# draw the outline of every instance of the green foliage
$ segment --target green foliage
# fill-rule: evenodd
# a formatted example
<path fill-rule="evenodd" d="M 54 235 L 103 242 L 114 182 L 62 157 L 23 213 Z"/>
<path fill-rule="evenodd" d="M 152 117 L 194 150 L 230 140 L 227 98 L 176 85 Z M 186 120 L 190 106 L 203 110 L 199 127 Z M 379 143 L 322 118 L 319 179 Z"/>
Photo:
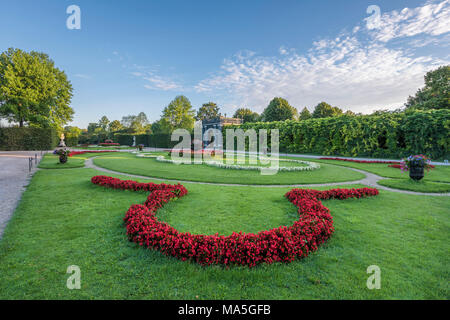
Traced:
<path fill-rule="evenodd" d="M 301 121 L 290 121 L 263 123 L 246 123 L 233 128 L 252 129 L 268 129 L 270 135 L 270 129 L 279 129 L 280 135 L 280 150 L 295 153 L 309 153 L 327 155 L 358 156 L 389 157 L 403 157 L 412 154 L 426 154 L 433 159 L 449 157 L 450 137 L 450 110 L 431 110 L 400 113 L 384 113 L 380 115 L 352 116 L 346 116 L 312 119 Z"/>
<path fill-rule="evenodd" d="M 195 112 L 192 108 L 191 103 L 187 97 L 180 95 L 170 102 L 168 106 L 164 108 L 161 119 L 161 124 L 164 132 L 171 132 L 176 129 L 183 129 L 192 130 L 194 126 L 194 118 Z"/>
<path fill-rule="evenodd" d="M 63 125 L 72 120 L 74 110 L 69 106 L 72 96 L 72 86 L 64 72 L 55 67 L 54 63 L 46 54 L 33 51 L 28 53 L 18 49 L 11 48 L 0 55 L 0 116 L 5 118 L 10 122 L 18 122 L 21 128 L 26 123 L 43 127 L 47 127 L 62 128 Z"/>
<path fill-rule="evenodd" d="M 216 103 L 213 102 L 209 102 L 204 104 L 199 109 L 197 113 L 196 120 L 200 121 L 212 119 L 220 117 L 219 108 Z"/>
<path fill-rule="evenodd" d="M 133 142 L 133 135 L 127 134 L 115 134 L 113 139 L 114 141 L 115 142 L 121 144 L 119 145 L 123 145 L 132 146 Z M 138 144 L 137 142 L 136 140 L 136 144 Z"/>
<path fill-rule="evenodd" d="M 108 130 L 110 121 L 109 120 L 106 116 L 103 116 L 99 121 L 99 126 L 103 131 L 107 131 Z"/>
<path fill-rule="evenodd" d="M 113 121 L 109 123 L 109 131 L 112 132 L 118 131 L 122 129 L 123 129 L 123 127 L 120 121 L 118 120 L 113 120 Z"/>
<path fill-rule="evenodd" d="M 138 134 L 143 134 L 150 128 L 148 127 L 149 123 L 148 118 L 144 112 L 141 112 L 137 115 L 132 115 L 124 116 L 122 119 L 121 123 L 124 128 L 126 128 L 129 133 Z"/>
<path fill-rule="evenodd" d="M 421 89 L 419 89 L 414 97 L 409 97 L 407 102 L 405 105 L 407 109 L 420 109 L 424 110 L 435 109 L 450 109 L 450 66 L 443 66 L 435 70 L 428 72 L 425 76 L 425 86 Z"/>
<path fill-rule="evenodd" d="M 25 150 L 50 150 L 56 147 L 59 140 L 55 129 L 49 128 L 25 127 L 9 127 L 7 128 L 0 128 L 0 150 L 4 151 Z"/>
<path fill-rule="evenodd" d="M 315 108 L 312 115 L 313 118 L 320 118 L 333 117 L 338 116 L 343 114 L 343 112 L 340 108 L 336 107 L 332 107 L 332 106 L 325 102 L 320 102 Z"/>
<path fill-rule="evenodd" d="M 304 107 L 299 116 L 299 120 L 306 120 L 311 118 L 312 116 L 309 110 L 305 107 Z"/>
<path fill-rule="evenodd" d="M 254 122 L 258 121 L 260 116 L 259 115 L 258 113 L 254 112 L 247 108 L 240 108 L 238 109 L 237 109 L 233 116 L 233 118 L 238 118 L 243 120 L 243 123 L 250 122 Z"/>
<path fill-rule="evenodd" d="M 296 118 L 298 113 L 296 109 L 289 104 L 288 101 L 282 98 L 276 97 L 269 104 L 264 111 L 262 115 L 262 120 L 265 122 L 291 120 Z"/>

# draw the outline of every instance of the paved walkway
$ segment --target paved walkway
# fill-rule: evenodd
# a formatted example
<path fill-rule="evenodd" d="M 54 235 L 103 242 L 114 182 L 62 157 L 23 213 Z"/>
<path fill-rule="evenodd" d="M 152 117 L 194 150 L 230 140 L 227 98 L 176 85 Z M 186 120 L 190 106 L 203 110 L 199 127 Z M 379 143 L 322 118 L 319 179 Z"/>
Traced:
<path fill-rule="evenodd" d="M 320 187 L 337 186 L 355 184 L 360 184 L 388 191 L 406 194 L 436 196 L 450 196 L 450 193 L 430 193 L 416 192 L 389 188 L 378 184 L 377 181 L 387 178 L 362 170 L 349 167 L 344 167 L 347 169 L 362 173 L 367 177 L 359 180 L 351 181 L 330 183 L 314 184 L 277 185 L 259 185 L 237 184 L 216 183 L 206 182 L 199 182 L 183 180 L 166 179 L 125 173 L 107 169 L 97 166 L 93 163 L 93 159 L 98 157 L 87 158 L 85 162 L 85 167 L 112 174 L 124 175 L 137 178 L 146 179 L 151 179 L 159 181 L 164 181 L 173 182 L 201 184 L 208 185 L 231 186 L 260 187 L 273 187 L 271 188 L 280 187 Z"/>
<path fill-rule="evenodd" d="M 37 170 L 35 160 L 33 160 L 33 168 L 31 172 L 29 170 L 29 158 L 32 157 L 34 158 L 37 153 L 37 162 L 39 163 L 41 156 L 41 151 L 17 151 L 13 152 L 0 152 L 0 232 L 0 238 L 18 203 L 24 190 L 35 171 Z"/>

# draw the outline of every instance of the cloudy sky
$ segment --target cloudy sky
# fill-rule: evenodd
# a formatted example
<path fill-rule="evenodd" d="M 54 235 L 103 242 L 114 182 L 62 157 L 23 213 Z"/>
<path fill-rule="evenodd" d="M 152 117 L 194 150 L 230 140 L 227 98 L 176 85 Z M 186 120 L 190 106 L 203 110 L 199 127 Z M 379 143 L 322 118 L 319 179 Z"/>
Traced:
<path fill-rule="evenodd" d="M 144 111 L 152 121 L 159 119 L 162 110 L 176 95 L 183 94 L 189 98 L 195 108 L 210 100 L 217 102 L 224 113 L 231 115 L 237 107 L 248 107 L 258 112 L 262 111 L 273 97 L 282 96 L 299 110 L 306 106 L 311 110 L 319 101 L 326 101 L 343 109 L 366 113 L 379 109 L 394 109 L 403 105 L 407 98 L 423 85 L 423 77 L 426 72 L 449 62 L 450 30 L 450 0 L 420 1 L 319 1 L 266 1 L 262 0 L 228 1 L 72 1 L 58 0 L 36 1 L 0 1 L 0 51 L 12 47 L 47 52 L 61 69 L 66 71 L 74 86 L 72 106 L 76 112 L 73 124 L 83 127 L 105 115 L 111 120 Z M 68 30 L 66 26 L 66 7 L 75 3 L 81 8 L 81 30 Z"/>

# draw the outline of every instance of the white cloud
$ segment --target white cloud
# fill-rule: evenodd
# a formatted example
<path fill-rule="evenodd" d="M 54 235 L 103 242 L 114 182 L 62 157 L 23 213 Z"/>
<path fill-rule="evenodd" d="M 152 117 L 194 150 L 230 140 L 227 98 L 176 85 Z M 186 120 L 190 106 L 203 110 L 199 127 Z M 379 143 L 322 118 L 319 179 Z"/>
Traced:
<path fill-rule="evenodd" d="M 280 49 L 280 56 L 276 57 L 257 56 L 254 52 L 250 55 L 239 54 L 229 59 L 224 60 L 220 71 L 211 77 L 200 81 L 195 88 L 199 92 L 226 92 L 232 99 L 225 104 L 232 105 L 248 106 L 260 112 L 274 96 L 281 96 L 287 98 L 291 104 L 300 109 L 307 105 L 310 109 L 322 100 L 335 105 L 358 112 L 369 112 L 376 109 L 400 107 L 406 100 L 407 96 L 412 94 L 423 85 L 423 77 L 426 72 L 442 64 L 447 64 L 446 57 L 442 58 L 420 54 L 413 50 L 420 46 L 409 44 L 401 46 L 391 44 L 390 40 L 397 38 L 406 38 L 426 34 L 428 43 L 433 45 L 445 43 L 449 39 L 443 34 L 448 32 L 449 0 L 438 2 L 427 2 L 423 7 L 382 14 L 380 29 L 368 31 L 364 28 L 354 27 L 351 34 L 341 33 L 333 39 L 322 39 L 314 42 L 312 48 L 305 54 L 299 54 L 292 50 Z"/>
<path fill-rule="evenodd" d="M 399 12 L 397 11 L 388 12 L 381 15 L 379 26 L 373 33 L 376 39 L 380 41 L 386 42 L 398 37 L 409 37 L 421 34 L 426 34 L 435 36 L 450 32 L 450 0 L 446 0 L 444 1 L 429 1 L 423 6 L 415 8 L 405 8 Z"/>
<path fill-rule="evenodd" d="M 159 76 L 154 75 L 152 76 L 146 76 L 142 78 L 150 83 L 144 85 L 145 88 L 155 90 L 161 90 L 165 91 L 174 90 L 180 90 L 182 87 L 173 81 L 172 80 L 164 79 Z"/>

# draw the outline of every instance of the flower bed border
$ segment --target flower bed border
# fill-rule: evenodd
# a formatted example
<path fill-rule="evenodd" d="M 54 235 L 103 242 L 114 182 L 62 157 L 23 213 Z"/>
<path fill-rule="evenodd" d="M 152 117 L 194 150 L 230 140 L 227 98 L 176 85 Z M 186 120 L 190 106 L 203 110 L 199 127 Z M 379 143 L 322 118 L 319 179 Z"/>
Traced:
<path fill-rule="evenodd" d="M 270 169 L 270 167 L 251 166 L 247 166 L 228 164 L 221 163 L 217 161 L 202 161 L 201 165 L 202 164 L 210 166 L 215 167 L 226 169 L 248 170 L 250 171 L 255 170 L 259 170 Z M 320 164 L 315 163 L 301 160 L 289 159 L 277 159 L 280 161 L 292 162 L 306 164 L 309 166 L 307 167 L 278 167 L 278 171 L 286 171 L 290 172 L 297 171 L 310 171 L 320 169 Z M 155 158 L 156 161 L 175 164 L 177 165 L 182 164 L 194 164 L 196 163 L 186 162 L 182 160 L 178 161 L 170 159 L 167 159 L 163 156 L 142 154 L 142 153 L 137 155 L 137 157 L 151 158 Z"/>
<path fill-rule="evenodd" d="M 128 180 L 122 180 L 106 176 L 93 176 L 91 182 L 102 186 L 125 190 L 142 190 L 151 192 L 144 205 L 136 204 L 129 208 L 124 219 L 129 240 L 146 247 L 157 250 L 166 255 L 175 257 L 183 261 L 189 260 L 204 265 L 218 264 L 223 265 L 240 265 L 252 267 L 262 263 L 270 264 L 276 262 L 288 263 L 300 258 L 306 257 L 309 253 L 317 250 L 319 245 L 327 240 L 334 233 L 333 219 L 328 208 L 323 205 L 320 200 L 358 198 L 378 195 L 378 190 L 374 188 L 346 189 L 336 189 L 321 191 L 306 189 L 293 189 L 284 195 L 288 200 L 298 207 L 299 218 L 291 227 L 283 226 L 255 234 L 251 233 L 233 232 L 230 236 L 208 235 L 196 235 L 180 232 L 166 223 L 158 220 L 155 213 L 168 202 L 186 195 L 188 191 L 182 184 L 172 185 L 164 184 L 144 183 Z"/>

